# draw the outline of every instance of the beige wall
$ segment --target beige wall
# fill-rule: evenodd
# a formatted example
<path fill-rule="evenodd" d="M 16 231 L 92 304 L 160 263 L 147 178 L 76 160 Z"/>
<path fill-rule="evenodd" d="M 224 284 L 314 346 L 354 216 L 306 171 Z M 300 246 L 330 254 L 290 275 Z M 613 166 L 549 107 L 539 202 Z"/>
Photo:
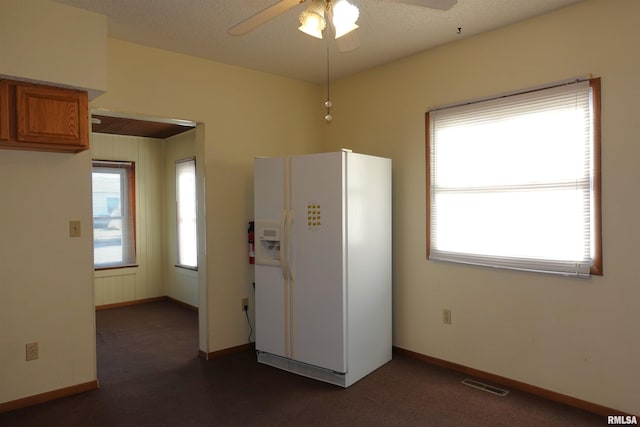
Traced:
<path fill-rule="evenodd" d="M 136 195 L 136 251 L 137 267 L 100 270 L 94 272 L 94 282 L 95 290 L 94 297 L 95 305 L 104 305 L 163 296 L 167 295 L 165 279 L 165 243 L 164 220 L 165 213 L 164 140 L 151 138 L 93 133 L 91 137 L 91 155 L 93 159 L 101 160 L 130 161 L 135 163 Z"/>
<path fill-rule="evenodd" d="M 609 407 L 640 414 L 640 389 L 637 385 L 637 374 L 640 370 L 640 309 L 640 282 L 635 267 L 640 256 L 640 230 L 636 225 L 640 210 L 635 184 L 639 182 L 640 126 L 636 116 L 640 70 L 640 57 L 638 53 L 640 2 L 634 0 L 592 0 L 555 13 L 461 41 L 343 80 L 332 86 L 334 117 L 325 146 L 328 151 L 346 145 L 358 151 L 392 157 L 394 164 L 394 344 L 399 347 L 475 368 Z M 602 77 L 602 161 L 604 276 L 585 280 L 433 262 L 425 260 L 425 143 L 424 112 L 431 107 L 579 76 L 587 73 Z M 442 324 L 442 308 L 452 308 L 453 325 Z"/>
<path fill-rule="evenodd" d="M 102 15 L 43 0 L 1 0 L 0 6 L 0 74 L 5 76 L 51 83 L 57 85 L 88 89 L 90 98 L 105 92 L 107 80 L 106 71 L 107 17 Z"/>
<path fill-rule="evenodd" d="M 76 154 L 44 153 L 0 150 L 0 399 L 0 403 L 96 380 L 95 349 L 95 314 L 93 309 L 91 207 L 91 171 L 89 151 Z M 25 343 L 39 342 L 39 360 L 25 362 Z M 81 238 L 69 238 L 69 220 L 79 220 L 81 224 Z"/>

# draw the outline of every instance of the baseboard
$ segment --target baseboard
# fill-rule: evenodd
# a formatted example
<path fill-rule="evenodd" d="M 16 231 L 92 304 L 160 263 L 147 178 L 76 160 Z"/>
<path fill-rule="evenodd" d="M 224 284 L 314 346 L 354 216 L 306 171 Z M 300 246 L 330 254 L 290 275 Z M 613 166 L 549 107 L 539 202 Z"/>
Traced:
<path fill-rule="evenodd" d="M 66 397 L 100 388 L 97 380 L 88 382 L 56 390 L 23 398 L 16 400 L 3 403 L 0 403 L 0 413 L 7 412 L 31 406 Z"/>
<path fill-rule="evenodd" d="M 121 302 L 117 303 L 94 306 L 96 311 L 101 310 L 123 307 L 128 306 L 148 303 L 162 301 L 169 301 L 176 304 L 188 309 L 198 312 L 198 307 L 196 307 L 171 297 L 167 296 L 160 296 L 162 297 L 157 297 L 135 300 Z"/>
<path fill-rule="evenodd" d="M 199 350 L 199 357 L 205 360 L 209 360 L 229 355 L 254 349 L 253 343 L 248 343 L 242 345 L 228 348 L 209 353 Z"/>
<path fill-rule="evenodd" d="M 198 312 L 198 307 L 194 306 L 184 302 L 168 296 L 166 298 L 167 300 L 172 302 L 172 303 L 176 304 L 193 311 Z"/>
<path fill-rule="evenodd" d="M 162 296 L 160 297 L 148 298 L 122 302 L 118 303 L 108 304 L 95 306 L 95 311 L 102 310 L 116 308 L 128 306 L 148 303 L 152 302 L 165 301 L 170 298 L 166 296 Z"/>
<path fill-rule="evenodd" d="M 458 372 L 502 386 L 518 390 L 553 401 L 603 416 L 616 415 L 632 415 L 616 409 L 610 408 L 562 394 L 525 383 L 458 364 L 394 346 L 393 351 L 400 354 L 434 365 Z"/>

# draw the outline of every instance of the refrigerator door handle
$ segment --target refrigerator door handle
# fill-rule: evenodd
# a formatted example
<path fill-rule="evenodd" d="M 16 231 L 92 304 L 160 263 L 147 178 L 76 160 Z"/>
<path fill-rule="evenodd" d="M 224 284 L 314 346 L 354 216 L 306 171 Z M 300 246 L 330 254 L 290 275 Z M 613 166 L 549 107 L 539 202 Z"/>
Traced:
<path fill-rule="evenodd" d="M 281 218 L 280 229 L 280 234 L 281 238 L 280 245 L 281 254 L 280 255 L 280 265 L 284 280 L 289 280 L 288 271 L 288 267 L 287 263 L 288 259 L 288 236 L 286 232 L 287 216 L 288 211 L 285 209 L 282 214 Z"/>
<path fill-rule="evenodd" d="M 286 238 L 287 242 L 286 247 L 287 245 L 287 254 L 286 252 L 287 262 L 288 276 L 291 281 L 295 280 L 294 272 L 292 268 L 291 255 L 291 249 L 292 245 L 291 240 L 291 234 L 292 224 L 294 220 L 294 211 L 290 210 L 288 215 L 287 222 L 287 234 Z"/>

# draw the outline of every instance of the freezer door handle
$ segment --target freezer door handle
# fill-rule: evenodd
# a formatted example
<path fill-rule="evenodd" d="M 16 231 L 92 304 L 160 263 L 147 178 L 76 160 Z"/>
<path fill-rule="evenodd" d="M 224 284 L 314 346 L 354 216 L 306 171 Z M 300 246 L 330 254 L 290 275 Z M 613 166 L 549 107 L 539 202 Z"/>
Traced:
<path fill-rule="evenodd" d="M 288 264 L 287 266 L 288 258 L 288 236 L 286 232 L 287 217 L 288 211 L 285 209 L 282 214 L 281 218 L 280 229 L 280 234 L 281 238 L 280 245 L 281 254 L 280 259 L 280 265 L 283 276 L 285 280 L 288 280 Z"/>

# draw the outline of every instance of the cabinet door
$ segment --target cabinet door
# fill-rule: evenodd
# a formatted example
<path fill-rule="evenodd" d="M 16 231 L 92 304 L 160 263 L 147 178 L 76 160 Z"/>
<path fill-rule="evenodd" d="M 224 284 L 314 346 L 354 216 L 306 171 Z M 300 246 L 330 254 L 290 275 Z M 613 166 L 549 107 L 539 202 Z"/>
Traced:
<path fill-rule="evenodd" d="M 20 142 L 31 143 L 39 145 L 45 144 L 54 150 L 56 146 L 62 151 L 80 151 L 88 148 L 88 109 L 87 94 L 80 91 L 32 85 L 16 85 L 16 139 Z"/>
<path fill-rule="evenodd" d="M 6 80 L 0 80 L 0 141 L 7 141 L 11 138 L 10 131 L 10 123 L 12 115 L 11 110 L 12 103 L 10 102 L 9 91 L 9 82 Z M 13 115 L 15 118 L 15 111 Z"/>

